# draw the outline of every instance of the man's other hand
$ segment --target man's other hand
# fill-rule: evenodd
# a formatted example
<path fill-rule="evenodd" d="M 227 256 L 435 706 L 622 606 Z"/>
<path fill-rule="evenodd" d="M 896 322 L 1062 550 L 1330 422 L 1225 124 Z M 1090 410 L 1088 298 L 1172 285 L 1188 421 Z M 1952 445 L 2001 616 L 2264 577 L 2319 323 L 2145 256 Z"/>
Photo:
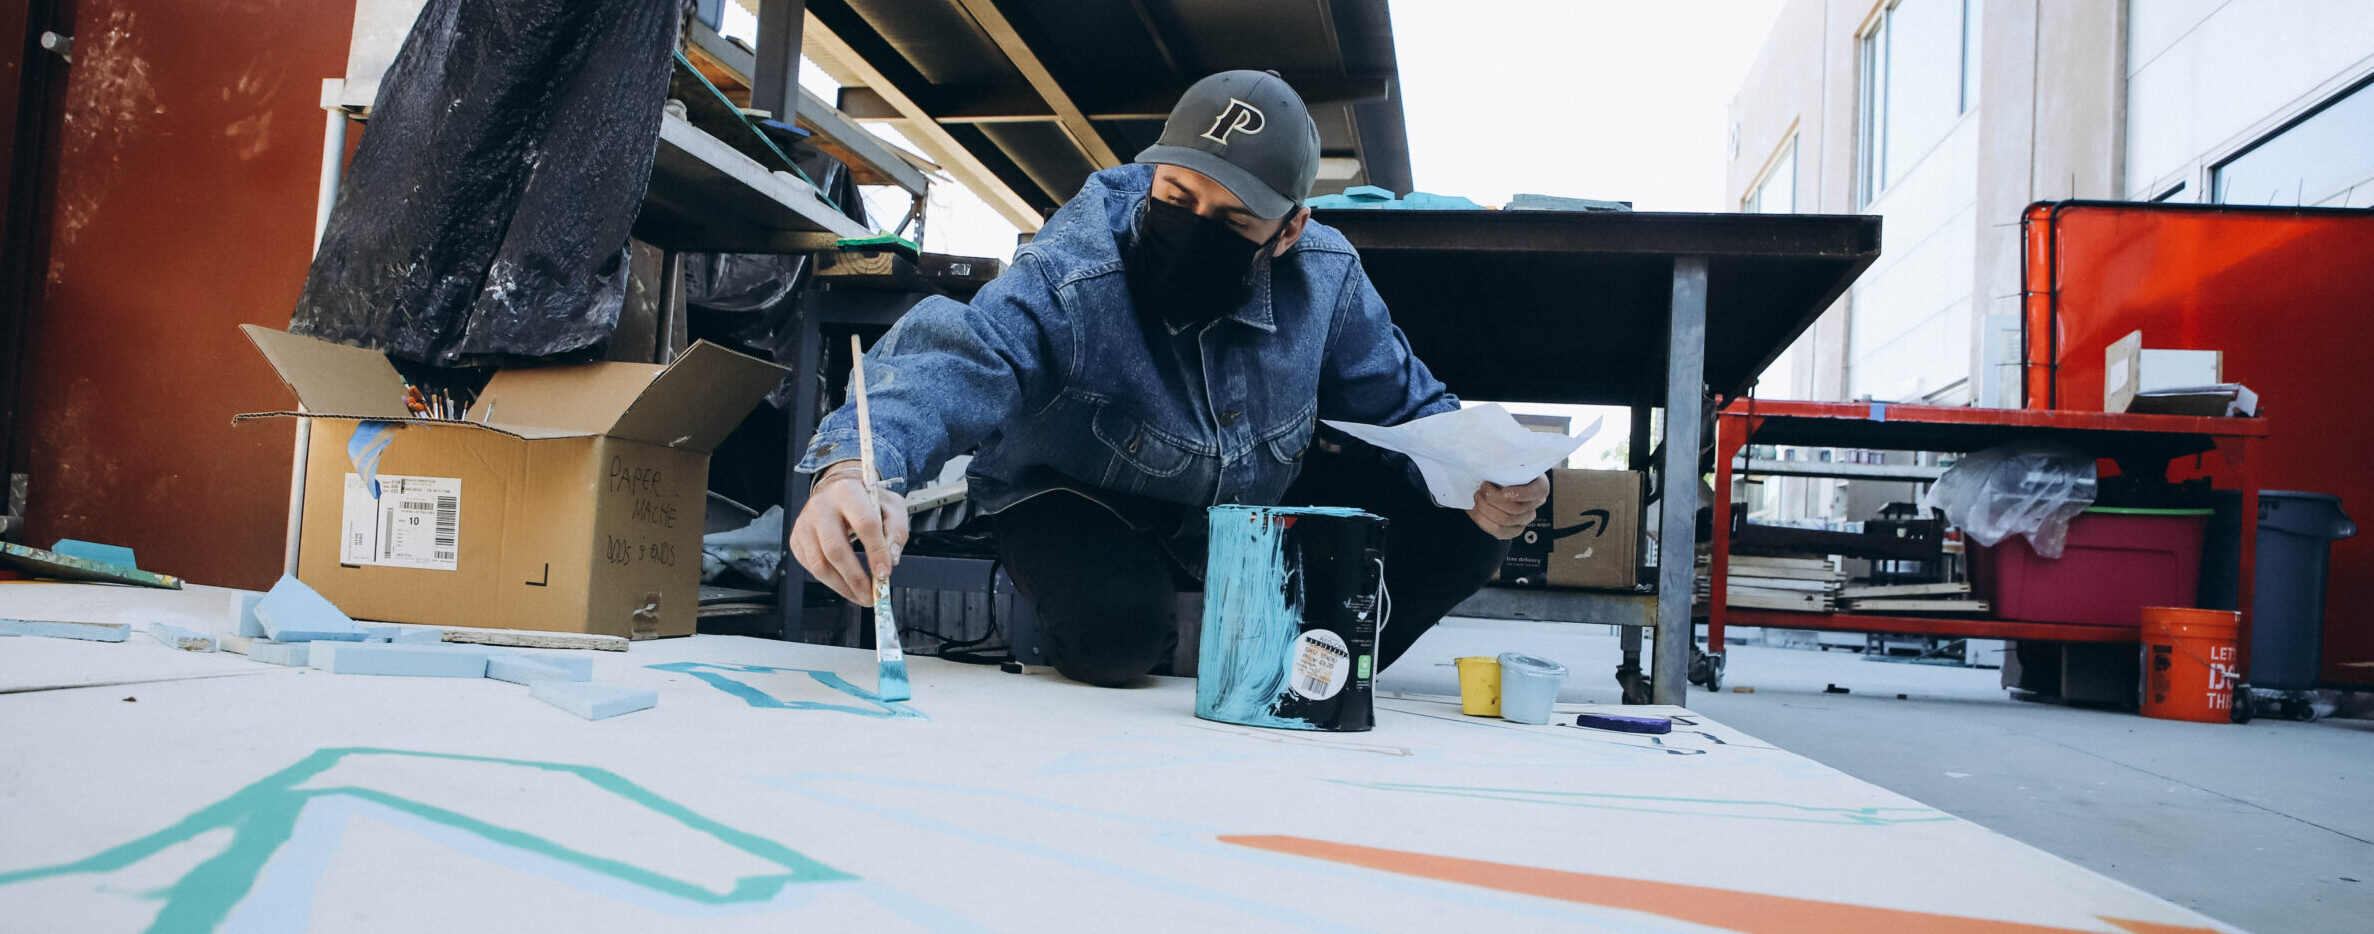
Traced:
<path fill-rule="evenodd" d="M 909 537 L 908 510 L 903 496 L 874 484 L 869 487 L 853 460 L 828 467 L 814 487 L 789 536 L 789 548 L 802 567 L 841 596 L 865 607 L 874 604 L 874 577 L 888 575 Z M 851 542 L 863 544 L 866 557 L 861 561 Z"/>
<path fill-rule="evenodd" d="M 1549 492 L 1549 478 L 1543 475 L 1522 486 L 1503 486 L 1489 482 L 1483 483 L 1476 492 L 1474 505 L 1467 514 L 1484 531 L 1498 539 L 1507 540 L 1519 536 L 1546 500 Z"/>

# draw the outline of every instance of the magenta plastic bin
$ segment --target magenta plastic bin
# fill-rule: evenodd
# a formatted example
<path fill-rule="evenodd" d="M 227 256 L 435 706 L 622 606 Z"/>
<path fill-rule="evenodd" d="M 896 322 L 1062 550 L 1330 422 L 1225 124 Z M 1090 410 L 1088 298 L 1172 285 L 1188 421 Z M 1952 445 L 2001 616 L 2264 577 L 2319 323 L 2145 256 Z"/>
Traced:
<path fill-rule="evenodd" d="M 2094 509 L 2083 513 L 2071 522 L 2065 551 L 2058 560 L 2038 557 L 2024 536 L 2013 536 L 1990 548 L 1972 546 L 1971 565 L 1974 590 L 1993 603 L 1993 615 L 2004 620 L 2093 625 L 2139 629 L 2143 606 L 2196 607 L 2204 534 L 2212 510 Z"/>

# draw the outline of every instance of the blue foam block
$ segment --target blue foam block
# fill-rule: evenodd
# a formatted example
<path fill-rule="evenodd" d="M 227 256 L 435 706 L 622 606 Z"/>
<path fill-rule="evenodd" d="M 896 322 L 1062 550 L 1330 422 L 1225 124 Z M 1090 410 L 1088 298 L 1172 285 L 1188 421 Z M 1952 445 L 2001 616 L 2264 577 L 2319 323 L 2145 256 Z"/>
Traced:
<path fill-rule="evenodd" d="M 252 638 L 266 638 L 267 636 L 255 612 L 257 606 L 266 594 L 249 591 L 244 591 L 239 594 L 240 608 L 235 634 L 240 636 Z"/>
<path fill-rule="evenodd" d="M 267 636 L 275 641 L 286 642 L 327 641 L 363 641 L 366 632 L 329 601 L 293 577 L 284 575 L 256 606 L 255 614 Z"/>
<path fill-rule="evenodd" d="M 98 623 L 31 621 L 0 619 L 0 630 L 14 635 L 59 638 L 106 642 L 124 642 L 128 637 L 131 627 L 125 623 Z"/>
<path fill-rule="evenodd" d="M 599 720 L 656 706 L 656 690 L 632 689 L 609 685 L 555 681 L 538 681 L 531 684 L 531 695 L 555 706 L 589 720 Z"/>
<path fill-rule="evenodd" d="M 129 568 L 137 568 L 135 550 L 128 547 L 69 539 L 61 539 L 49 550 L 58 554 Z"/>
<path fill-rule="evenodd" d="M 402 627 L 389 624 L 357 624 L 364 632 L 364 642 L 385 643 L 393 642 L 395 636 L 400 633 Z"/>
<path fill-rule="evenodd" d="M 248 646 L 248 657 L 255 661 L 292 667 L 304 667 L 308 665 L 311 642 L 285 643 L 264 640 L 254 640 Z"/>
<path fill-rule="evenodd" d="M 590 680 L 590 659 L 532 657 L 513 654 L 500 654 L 490 657 L 486 677 L 521 684 L 531 684 L 541 681 L 584 682 Z"/>
<path fill-rule="evenodd" d="M 340 674 L 352 674 L 427 677 L 480 678 L 486 675 L 489 653 L 483 650 L 456 647 L 373 643 L 317 642 L 310 651 L 308 662 L 312 667 Z"/>
<path fill-rule="evenodd" d="M 439 644 L 443 642 L 443 631 L 441 627 L 405 626 L 399 628 L 390 641 L 396 644 Z"/>
<path fill-rule="evenodd" d="M 147 625 L 148 633 L 159 642 L 171 648 L 195 652 L 214 652 L 217 644 L 211 634 L 151 620 Z"/>

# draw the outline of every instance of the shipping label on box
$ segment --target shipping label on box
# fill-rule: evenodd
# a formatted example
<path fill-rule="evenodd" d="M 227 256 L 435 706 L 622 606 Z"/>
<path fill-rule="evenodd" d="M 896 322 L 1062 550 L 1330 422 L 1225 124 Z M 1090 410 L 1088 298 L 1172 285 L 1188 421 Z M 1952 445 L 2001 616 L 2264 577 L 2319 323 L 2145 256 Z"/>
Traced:
<path fill-rule="evenodd" d="M 379 475 L 380 496 L 372 497 L 369 483 L 356 473 L 346 473 L 342 515 L 340 564 L 403 567 L 450 571 L 458 570 L 461 484 L 460 478 Z"/>
<path fill-rule="evenodd" d="M 1552 471 L 1550 499 L 1512 546 L 1498 578 L 1506 586 L 1630 589 L 1637 583 L 1638 539 L 1642 479 L 1637 472 L 1559 469 Z"/>

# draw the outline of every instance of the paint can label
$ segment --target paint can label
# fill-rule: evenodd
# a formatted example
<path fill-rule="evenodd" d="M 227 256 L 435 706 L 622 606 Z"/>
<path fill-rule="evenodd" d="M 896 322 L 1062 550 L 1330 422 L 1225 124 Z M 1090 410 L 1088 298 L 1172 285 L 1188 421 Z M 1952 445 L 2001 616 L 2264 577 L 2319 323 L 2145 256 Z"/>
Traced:
<path fill-rule="evenodd" d="M 1306 699 L 1325 700 L 1333 697 L 1344 688 L 1351 665 L 1351 652 L 1341 635 L 1329 630 L 1310 630 L 1302 633 L 1298 639 L 1293 677 L 1289 681 L 1290 689 Z"/>

